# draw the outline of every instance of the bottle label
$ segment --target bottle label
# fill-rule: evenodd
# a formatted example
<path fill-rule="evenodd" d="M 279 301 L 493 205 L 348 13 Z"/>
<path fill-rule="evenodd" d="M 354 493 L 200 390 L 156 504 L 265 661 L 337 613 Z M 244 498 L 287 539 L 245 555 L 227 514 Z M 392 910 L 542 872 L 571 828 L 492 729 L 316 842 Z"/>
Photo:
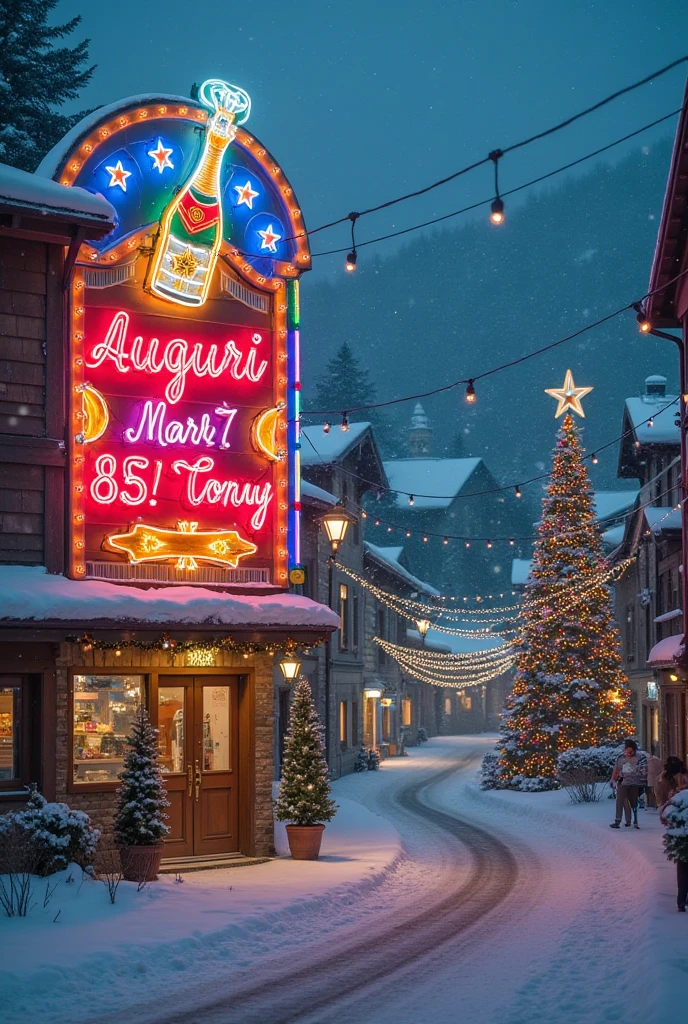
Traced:
<path fill-rule="evenodd" d="M 215 200 L 209 203 L 201 201 L 190 188 L 181 199 L 177 211 L 187 231 L 192 235 L 208 229 L 219 223 L 221 214 L 219 201 Z"/>

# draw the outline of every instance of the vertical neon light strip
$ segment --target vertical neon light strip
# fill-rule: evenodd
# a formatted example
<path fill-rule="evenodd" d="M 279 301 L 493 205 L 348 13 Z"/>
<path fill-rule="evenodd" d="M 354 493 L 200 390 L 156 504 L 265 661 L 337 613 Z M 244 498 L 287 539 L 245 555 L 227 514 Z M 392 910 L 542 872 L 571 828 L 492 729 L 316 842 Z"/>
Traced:
<path fill-rule="evenodd" d="M 287 409 L 288 419 L 288 448 L 290 453 L 288 547 L 290 555 L 290 567 L 300 564 L 301 552 L 300 537 L 301 511 L 301 470 L 300 447 L 300 393 L 301 381 L 300 358 L 300 323 L 299 282 L 295 280 L 287 281 L 288 295 L 288 352 L 289 380 Z"/>

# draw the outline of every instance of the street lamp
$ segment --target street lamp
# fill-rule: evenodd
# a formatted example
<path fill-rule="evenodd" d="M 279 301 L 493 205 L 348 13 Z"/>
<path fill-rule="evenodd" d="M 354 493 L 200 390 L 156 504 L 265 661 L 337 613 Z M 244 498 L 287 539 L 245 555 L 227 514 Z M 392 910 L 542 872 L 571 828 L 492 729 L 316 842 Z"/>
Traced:
<path fill-rule="evenodd" d="M 279 663 L 280 668 L 284 678 L 287 683 L 293 683 L 297 679 L 301 669 L 301 662 L 294 654 L 286 654 Z"/>
<path fill-rule="evenodd" d="M 422 638 L 424 646 L 427 633 L 431 625 L 430 619 L 421 618 L 423 619 L 416 620 L 416 624 L 418 631 Z"/>
<path fill-rule="evenodd" d="M 333 609 L 333 576 L 337 553 L 346 536 L 350 524 L 358 522 L 357 518 L 353 515 L 339 502 L 328 512 L 323 515 L 320 520 L 331 546 L 331 555 L 328 559 L 328 606 Z M 325 738 L 326 758 L 329 764 L 331 746 L 330 737 L 331 718 L 330 703 L 332 664 L 332 634 L 329 633 L 326 642 L 325 691 Z"/>
<path fill-rule="evenodd" d="M 333 559 L 336 559 L 336 555 L 347 534 L 349 523 L 357 523 L 357 518 L 350 513 L 343 505 L 337 504 L 334 508 L 321 517 L 321 522 L 325 528 L 326 534 L 331 545 Z"/>

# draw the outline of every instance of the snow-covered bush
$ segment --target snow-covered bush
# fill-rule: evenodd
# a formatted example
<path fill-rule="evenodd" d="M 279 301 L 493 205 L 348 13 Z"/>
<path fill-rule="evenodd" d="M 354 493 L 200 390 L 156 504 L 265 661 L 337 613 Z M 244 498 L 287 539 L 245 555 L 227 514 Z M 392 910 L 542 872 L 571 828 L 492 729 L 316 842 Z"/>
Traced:
<path fill-rule="evenodd" d="M 688 790 L 682 790 L 669 801 L 664 810 L 663 815 L 667 827 L 663 839 L 664 847 L 667 857 L 671 860 L 677 862 L 681 861 L 688 862 Z"/>
<path fill-rule="evenodd" d="M 561 753 L 557 760 L 557 776 L 560 783 L 567 791 L 573 803 L 596 802 L 600 800 L 606 783 L 610 780 L 614 766 L 619 755 L 617 748 L 610 746 L 573 748 Z"/>
<path fill-rule="evenodd" d="M 484 755 L 481 766 L 481 789 L 490 789 L 501 788 L 501 774 L 499 762 L 499 754 L 491 752 Z"/>
<path fill-rule="evenodd" d="M 368 770 L 368 752 L 365 748 L 361 748 L 358 753 L 354 766 L 354 770 L 357 772 L 363 772 Z"/>
<path fill-rule="evenodd" d="M 512 778 L 500 788 L 507 788 L 522 792 L 542 792 L 559 788 L 559 782 L 555 779 L 543 776 L 531 777 L 521 775 L 517 775 Z"/>
<path fill-rule="evenodd" d="M 25 849 L 30 850 L 33 863 L 32 870 L 41 875 L 48 875 L 65 868 L 73 862 L 84 868 L 92 866 L 101 832 L 91 825 L 89 816 L 84 812 L 73 810 L 63 803 L 50 803 L 34 788 L 25 809 L 0 816 L 0 861 L 7 856 L 3 849 L 9 845 L 15 845 L 18 831 L 26 835 Z"/>

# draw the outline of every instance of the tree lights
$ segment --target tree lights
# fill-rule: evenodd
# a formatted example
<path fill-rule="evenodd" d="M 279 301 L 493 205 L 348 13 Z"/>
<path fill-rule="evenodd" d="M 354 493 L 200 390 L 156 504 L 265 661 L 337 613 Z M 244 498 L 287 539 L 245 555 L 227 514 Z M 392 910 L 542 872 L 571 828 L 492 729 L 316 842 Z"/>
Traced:
<path fill-rule="evenodd" d="M 558 753 L 573 746 L 592 746 L 616 741 L 633 730 L 627 683 L 621 668 L 618 632 L 613 620 L 609 591 L 603 581 L 607 569 L 602 554 L 591 489 L 577 433 L 571 414 L 566 415 L 558 435 L 547 497 L 543 501 L 543 509 L 529 582 L 526 586 L 522 615 L 516 680 L 507 704 L 500 743 L 502 777 L 554 777 Z"/>

